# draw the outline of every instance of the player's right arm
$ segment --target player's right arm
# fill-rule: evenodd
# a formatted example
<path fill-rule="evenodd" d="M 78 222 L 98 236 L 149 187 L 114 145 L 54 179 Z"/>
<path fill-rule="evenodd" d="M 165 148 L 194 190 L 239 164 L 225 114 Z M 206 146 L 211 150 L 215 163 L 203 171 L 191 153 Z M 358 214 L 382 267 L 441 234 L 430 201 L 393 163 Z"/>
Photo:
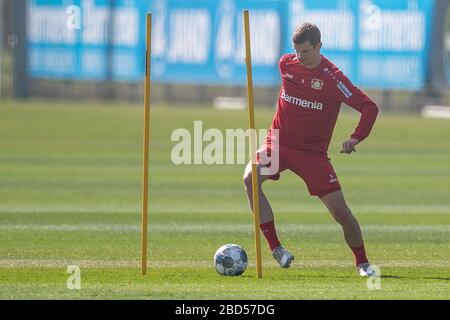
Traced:
<path fill-rule="evenodd" d="M 361 116 L 358 125 L 353 133 L 348 140 L 343 143 L 341 152 L 349 154 L 350 153 L 356 151 L 355 146 L 359 143 L 367 138 L 370 134 L 377 118 L 378 112 L 379 110 L 376 104 L 364 93 L 360 89 L 353 85 L 349 79 L 340 71 L 338 75 L 337 89 L 338 95 L 341 101 L 361 113 Z"/>

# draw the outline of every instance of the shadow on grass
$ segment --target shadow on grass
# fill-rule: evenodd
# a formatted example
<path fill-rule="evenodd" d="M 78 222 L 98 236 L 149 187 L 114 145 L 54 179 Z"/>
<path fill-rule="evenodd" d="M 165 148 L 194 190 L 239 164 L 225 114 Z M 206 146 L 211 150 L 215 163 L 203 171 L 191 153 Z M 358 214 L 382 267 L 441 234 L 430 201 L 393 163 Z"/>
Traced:
<path fill-rule="evenodd" d="M 413 279 L 420 279 L 433 280 L 437 280 L 450 281 L 450 278 L 448 277 L 422 277 L 420 278 L 418 277 Z"/>
<path fill-rule="evenodd" d="M 335 279 L 368 279 L 366 278 L 360 277 L 356 275 L 336 275 L 328 274 L 318 275 L 298 274 L 293 275 L 283 275 L 282 280 L 292 280 L 306 278 L 315 278 L 320 279 L 318 278 Z M 398 279 L 409 280 L 413 279 L 422 280 L 435 280 L 450 281 L 450 277 L 413 277 L 409 276 L 387 275 L 381 275 L 381 279 Z"/>
<path fill-rule="evenodd" d="M 437 280 L 450 281 L 450 278 L 448 277 L 414 277 L 406 276 L 388 275 L 381 275 L 381 278 L 384 279 L 412 279 L 431 280 Z"/>

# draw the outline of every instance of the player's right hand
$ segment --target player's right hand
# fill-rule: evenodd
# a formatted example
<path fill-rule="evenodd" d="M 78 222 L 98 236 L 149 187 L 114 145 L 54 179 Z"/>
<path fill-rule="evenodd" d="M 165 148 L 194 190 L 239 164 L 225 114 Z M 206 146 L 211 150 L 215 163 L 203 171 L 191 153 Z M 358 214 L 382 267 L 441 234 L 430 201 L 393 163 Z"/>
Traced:
<path fill-rule="evenodd" d="M 354 138 L 351 138 L 343 143 L 341 153 L 351 154 L 352 152 L 356 152 L 355 146 L 356 148 L 356 146 L 359 142 L 360 141 Z"/>

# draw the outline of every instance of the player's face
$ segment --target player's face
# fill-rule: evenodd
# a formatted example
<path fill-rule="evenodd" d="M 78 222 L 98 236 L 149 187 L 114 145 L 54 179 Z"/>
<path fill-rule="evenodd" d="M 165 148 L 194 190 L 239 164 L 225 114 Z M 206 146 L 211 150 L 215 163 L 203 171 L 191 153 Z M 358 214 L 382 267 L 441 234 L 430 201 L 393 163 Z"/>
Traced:
<path fill-rule="evenodd" d="M 310 67 L 315 65 L 320 58 L 320 55 L 321 43 L 317 44 L 315 47 L 311 45 L 310 41 L 307 41 L 301 44 L 294 44 L 294 46 L 296 53 L 298 59 L 301 64 L 307 67 Z"/>

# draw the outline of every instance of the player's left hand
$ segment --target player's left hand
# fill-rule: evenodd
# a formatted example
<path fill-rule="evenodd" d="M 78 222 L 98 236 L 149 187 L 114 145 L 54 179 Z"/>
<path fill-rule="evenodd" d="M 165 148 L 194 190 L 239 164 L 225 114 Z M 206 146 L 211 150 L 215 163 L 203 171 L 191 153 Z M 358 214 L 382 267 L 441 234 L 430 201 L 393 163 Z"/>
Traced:
<path fill-rule="evenodd" d="M 351 138 L 343 143 L 341 153 L 351 154 L 352 152 L 356 152 L 355 146 L 356 148 L 356 146 L 360 141 L 354 138 Z"/>

